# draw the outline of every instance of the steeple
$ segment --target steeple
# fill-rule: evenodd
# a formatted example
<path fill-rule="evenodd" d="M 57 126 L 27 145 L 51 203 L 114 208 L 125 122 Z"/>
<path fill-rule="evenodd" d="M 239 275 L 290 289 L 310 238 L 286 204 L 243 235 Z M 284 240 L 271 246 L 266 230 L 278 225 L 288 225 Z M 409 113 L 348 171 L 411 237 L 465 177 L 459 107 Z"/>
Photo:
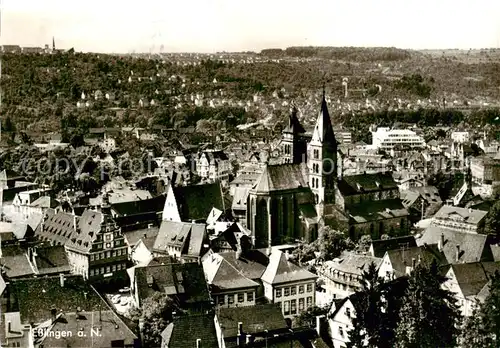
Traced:
<path fill-rule="evenodd" d="M 305 132 L 305 130 L 298 119 L 297 114 L 298 114 L 298 110 L 294 105 L 288 119 L 288 123 L 282 132 L 281 145 L 282 163 L 301 163 L 306 152 L 306 146 L 302 136 Z"/>
<path fill-rule="evenodd" d="M 321 108 L 319 113 L 315 127 L 312 138 L 312 143 L 319 143 L 332 146 L 337 147 L 337 141 L 336 141 L 331 121 L 329 113 L 325 96 L 325 91 L 323 88 L 323 95 L 321 104 Z"/>

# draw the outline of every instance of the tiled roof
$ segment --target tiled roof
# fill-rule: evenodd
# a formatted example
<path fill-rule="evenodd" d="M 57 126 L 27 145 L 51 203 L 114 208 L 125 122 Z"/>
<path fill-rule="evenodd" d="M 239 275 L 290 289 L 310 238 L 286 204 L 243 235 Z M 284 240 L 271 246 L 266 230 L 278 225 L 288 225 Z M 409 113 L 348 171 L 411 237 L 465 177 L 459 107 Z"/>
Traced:
<path fill-rule="evenodd" d="M 301 188 L 308 188 L 306 177 L 307 177 L 307 169 L 303 163 L 301 164 L 290 164 L 268 165 L 265 167 L 263 172 L 259 178 L 256 184 L 252 187 L 252 191 L 265 193 L 267 192 L 274 191 L 287 190 Z"/>
<path fill-rule="evenodd" d="M 383 258 L 374 257 L 366 255 L 358 254 L 350 252 L 344 252 L 340 257 L 334 260 L 324 262 L 324 267 L 325 267 L 343 272 L 358 275 L 362 275 L 363 271 L 367 269 L 370 264 L 373 263 L 378 267 Z"/>
<path fill-rule="evenodd" d="M 141 239 L 144 244 L 148 249 L 148 250 L 152 251 L 159 231 L 159 227 L 153 227 L 131 231 L 123 232 L 129 246 L 135 246 Z"/>
<path fill-rule="evenodd" d="M 113 347 L 113 341 L 124 341 L 126 346 L 135 346 L 134 343 L 138 338 L 119 317 L 118 315 L 111 310 L 103 310 L 101 311 L 87 311 L 64 313 L 59 317 L 51 329 L 54 333 L 69 332 L 73 334 L 58 337 L 49 333 L 42 343 L 44 347 Z M 91 335 L 91 329 L 99 331 L 99 335 Z M 78 335 L 81 330 L 85 335 Z"/>
<path fill-rule="evenodd" d="M 123 202 L 112 204 L 112 208 L 118 215 L 125 216 L 136 215 L 153 212 L 162 212 L 164 207 L 166 196 L 164 195 L 160 195 L 155 197 L 147 199 L 130 201 L 128 202 Z"/>
<path fill-rule="evenodd" d="M 406 267 L 412 267 L 413 261 L 414 259 L 417 264 L 420 262 L 423 264 L 428 266 L 435 260 L 438 266 L 445 265 L 448 263 L 443 252 L 439 251 L 437 245 L 424 245 L 422 246 L 404 248 L 393 250 L 389 250 L 387 253 L 393 268 L 394 272 L 400 276 L 406 275 Z"/>
<path fill-rule="evenodd" d="M 408 212 L 400 199 L 389 199 L 385 200 L 374 201 L 359 203 L 346 206 L 346 212 L 348 212 L 351 218 L 356 223 L 363 223 L 371 221 L 403 217 L 407 216 Z"/>
<path fill-rule="evenodd" d="M 269 263 L 269 259 L 265 252 L 261 250 L 249 250 L 242 254 L 243 255 L 238 259 L 235 252 L 224 252 L 218 254 L 226 260 L 238 270 L 246 277 L 253 280 L 256 280 L 261 278 L 266 268 Z"/>
<path fill-rule="evenodd" d="M 388 250 L 400 249 L 402 246 L 409 247 L 413 247 L 417 246 L 417 244 L 414 236 L 403 236 L 399 237 L 385 239 L 373 240 L 371 243 L 370 252 L 372 252 L 372 256 L 379 258 L 382 258 Z"/>
<path fill-rule="evenodd" d="M 394 180 L 390 172 L 381 173 L 363 174 L 349 176 L 344 176 L 338 183 L 338 187 L 341 193 L 345 196 L 360 194 L 369 192 L 373 192 L 391 189 L 396 189 L 398 188 L 397 184 Z"/>
<path fill-rule="evenodd" d="M 26 276 L 34 275 L 35 271 L 31 265 L 28 258 L 27 250 L 17 245 L 7 245 L 1 247 L 1 254 L 0 263 L 3 270 L 6 274 L 7 278 L 25 277 Z"/>
<path fill-rule="evenodd" d="M 191 256 L 201 256 L 204 248 L 203 243 L 206 238 L 206 224 L 198 224 L 163 220 L 153 247 L 154 250 L 161 251 L 167 251 L 169 246 L 180 247 L 182 253 Z"/>
<path fill-rule="evenodd" d="M 480 210 L 476 210 L 447 205 L 444 205 L 435 215 L 435 219 L 442 219 L 447 220 L 453 217 L 459 217 L 463 221 L 469 224 L 477 225 L 483 219 L 484 219 L 487 214 L 487 212 Z"/>
<path fill-rule="evenodd" d="M 287 325 L 283 316 L 281 306 L 280 304 L 268 304 L 264 305 L 252 306 L 246 307 L 224 308 L 220 308 L 216 314 L 224 335 L 225 339 L 236 337 L 238 332 L 238 323 L 241 322 L 243 333 L 256 335 L 254 334 L 263 333 L 266 329 L 270 332 L 277 330 L 286 329 Z"/>
<path fill-rule="evenodd" d="M 215 292 L 231 289 L 239 289 L 253 287 L 259 287 L 258 283 L 246 277 L 237 269 L 221 256 L 216 254 L 212 254 L 203 260 L 203 267 L 209 283 Z"/>
<path fill-rule="evenodd" d="M 475 263 L 459 264 L 455 264 L 451 266 L 452 269 L 462 293 L 465 297 L 472 296 L 476 296 L 484 287 L 489 281 L 496 271 L 500 271 L 500 263 L 490 262 L 481 263 L 476 261 Z"/>
<path fill-rule="evenodd" d="M 232 209 L 240 210 L 241 209 L 246 210 L 247 208 L 247 199 L 250 189 L 251 188 L 245 187 L 236 187 L 234 191 L 234 196 L 233 200 Z"/>
<path fill-rule="evenodd" d="M 214 320 L 214 315 L 213 313 L 199 315 L 183 316 L 175 319 L 162 333 L 163 342 L 167 347 L 184 348 L 189 348 L 196 347 L 196 343 L 199 338 L 201 341 L 201 347 L 219 347 Z"/>
<path fill-rule="evenodd" d="M 317 279 L 316 275 L 297 265 L 287 259 L 287 255 L 280 250 L 276 249 L 273 249 L 270 256 L 268 265 L 262 276 L 263 281 L 269 284 L 279 284 L 294 281 L 298 281 L 310 279 Z"/>
<path fill-rule="evenodd" d="M 108 308 L 106 303 L 88 283 L 86 283 L 82 276 L 65 276 L 63 288 L 60 282 L 60 276 L 33 278 L 19 280 L 15 280 L 10 283 L 12 290 L 12 294 L 16 300 L 21 316 L 23 323 L 33 322 L 37 323 L 51 318 L 51 310 L 56 309 L 58 313 L 76 312 L 79 307 L 83 311 L 96 311 L 100 309 L 104 310 Z"/>
<path fill-rule="evenodd" d="M 34 256 L 35 261 L 37 270 L 39 274 L 55 273 L 62 272 L 69 272 L 71 269 L 67 255 L 64 246 L 45 246 L 41 247 L 36 247 L 36 256 Z"/>
<path fill-rule="evenodd" d="M 449 264 L 458 263 L 467 263 L 483 261 L 493 261 L 493 257 L 490 246 L 491 242 L 491 238 L 486 235 L 480 234 L 461 232 L 430 225 L 423 233 L 421 238 L 417 239 L 417 244 L 419 245 L 440 243 L 442 235 L 444 239 L 443 251 Z M 457 244 L 460 249 L 459 260 L 456 259 L 457 249 Z"/>
<path fill-rule="evenodd" d="M 206 219 L 214 207 L 224 212 L 225 208 L 224 200 L 220 183 L 211 183 L 213 184 L 194 185 L 190 186 L 174 187 L 173 190 L 178 209 L 183 221 L 200 220 Z"/>

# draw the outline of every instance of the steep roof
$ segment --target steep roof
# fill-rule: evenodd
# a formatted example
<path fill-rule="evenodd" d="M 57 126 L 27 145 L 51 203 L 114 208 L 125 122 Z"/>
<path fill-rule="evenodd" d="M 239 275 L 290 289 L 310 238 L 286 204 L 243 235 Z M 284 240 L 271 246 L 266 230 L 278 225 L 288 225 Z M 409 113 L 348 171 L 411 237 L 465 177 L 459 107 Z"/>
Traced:
<path fill-rule="evenodd" d="M 383 173 L 359 174 L 360 175 L 344 176 L 338 183 L 338 187 L 340 191 L 344 196 L 355 195 L 370 192 L 374 192 L 391 189 L 397 189 L 398 187 L 390 172 L 385 172 Z"/>
<path fill-rule="evenodd" d="M 147 199 L 124 202 L 115 203 L 111 205 L 112 209 L 120 216 L 126 216 L 143 214 L 147 213 L 156 212 L 154 213 L 162 212 L 165 204 L 166 196 L 164 195 L 160 195 L 155 197 Z"/>
<path fill-rule="evenodd" d="M 356 223 L 362 223 L 393 218 L 404 217 L 408 215 L 408 211 L 403 205 L 401 199 L 388 199 L 384 200 L 372 201 L 368 204 L 366 202 L 346 205 L 346 212 L 350 214 L 350 219 Z"/>
<path fill-rule="evenodd" d="M 489 245 L 491 244 L 491 237 L 481 234 L 461 232 L 431 225 L 423 233 L 421 237 L 417 239 L 417 245 L 432 244 L 439 244 L 443 235 L 444 240 L 443 251 L 449 264 L 460 263 L 467 263 L 483 261 L 493 261 L 493 257 L 491 249 Z M 457 245 L 459 246 L 460 250 L 459 258 L 457 262 Z"/>
<path fill-rule="evenodd" d="M 238 289 L 254 287 L 259 287 L 258 283 L 246 277 L 237 269 L 221 256 L 216 254 L 213 254 L 204 260 L 203 265 L 208 280 L 213 290 L 222 291 L 229 289 Z"/>
<path fill-rule="evenodd" d="M 249 250 L 245 252 L 238 258 L 235 252 L 224 252 L 218 254 L 226 260 L 238 270 L 246 277 L 253 280 L 256 280 L 261 278 L 266 268 L 269 263 L 269 257 L 261 250 L 257 250 Z"/>
<path fill-rule="evenodd" d="M 64 246 L 57 246 L 44 246 L 36 248 L 36 255 L 34 255 L 35 264 L 39 274 L 43 274 L 63 272 L 69 272 L 71 269 L 67 255 Z"/>
<path fill-rule="evenodd" d="M 417 246 L 417 244 L 414 236 L 408 235 L 410 236 L 404 236 L 385 239 L 374 240 L 371 242 L 370 251 L 374 257 L 381 258 L 385 255 L 386 252 L 390 250 L 399 249 L 403 246 L 407 247 L 413 247 Z"/>
<path fill-rule="evenodd" d="M 324 262 L 324 267 L 331 269 L 336 270 L 347 273 L 358 275 L 362 275 L 363 271 L 367 270 L 369 265 L 373 262 L 378 268 L 382 259 L 382 258 L 377 257 L 349 252 L 344 252 L 339 258 L 332 260 Z"/>
<path fill-rule="evenodd" d="M 330 145 L 336 147 L 337 143 L 334 133 L 324 93 L 323 95 L 321 106 L 313 133 L 312 138 L 312 142 L 318 142 Z"/>
<path fill-rule="evenodd" d="M 413 260 L 418 263 L 418 261 L 428 266 L 435 260 L 438 266 L 447 264 L 448 263 L 443 252 L 439 251 L 437 245 L 424 245 L 420 246 L 386 251 L 392 265 L 394 272 L 400 276 L 406 275 L 406 267 L 412 267 Z"/>
<path fill-rule="evenodd" d="M 317 279 L 316 275 L 299 266 L 288 260 L 286 254 L 277 249 L 273 249 L 270 256 L 268 265 L 262 276 L 262 281 L 263 281 L 269 284 L 278 284 L 309 279 Z"/>
<path fill-rule="evenodd" d="M 159 251 L 166 251 L 169 246 L 181 247 L 181 252 L 190 256 L 201 256 L 203 248 L 203 242 L 206 237 L 206 224 L 198 224 L 163 220 L 154 244 L 153 249 Z"/>
<path fill-rule="evenodd" d="M 457 217 L 464 222 L 476 225 L 480 223 L 486 216 L 488 212 L 480 210 L 476 210 L 447 205 L 443 205 L 439 211 L 433 216 L 437 219 L 442 219 L 447 220 L 453 217 Z"/>
<path fill-rule="evenodd" d="M 2 268 L 6 273 L 7 278 L 12 278 L 29 276 L 34 274 L 35 272 L 28 259 L 27 250 L 23 248 L 18 245 L 6 245 L 1 247 L 1 253 L 0 264 Z"/>
<path fill-rule="evenodd" d="M 280 164 L 278 165 L 267 165 L 254 186 L 252 187 L 252 191 L 259 193 L 264 193 L 272 191 L 288 190 L 300 188 L 308 188 L 306 169 L 304 164 Z"/>
<path fill-rule="evenodd" d="M 167 347 L 186 348 L 196 347 L 196 343 L 199 338 L 201 341 L 201 347 L 219 347 L 215 326 L 213 313 L 206 314 L 185 316 L 183 316 L 174 319 L 162 333 L 162 341 Z"/>
<path fill-rule="evenodd" d="M 452 269 L 462 293 L 465 297 L 478 295 L 491 278 L 496 271 L 500 271 L 500 263 L 490 262 L 480 263 L 482 262 L 474 262 L 476 263 L 456 264 L 451 266 Z"/>
<path fill-rule="evenodd" d="M 212 183 L 210 184 L 196 185 L 176 187 L 172 187 L 182 221 L 201 220 L 207 219 L 213 207 L 225 212 L 225 204 L 220 183 Z"/>

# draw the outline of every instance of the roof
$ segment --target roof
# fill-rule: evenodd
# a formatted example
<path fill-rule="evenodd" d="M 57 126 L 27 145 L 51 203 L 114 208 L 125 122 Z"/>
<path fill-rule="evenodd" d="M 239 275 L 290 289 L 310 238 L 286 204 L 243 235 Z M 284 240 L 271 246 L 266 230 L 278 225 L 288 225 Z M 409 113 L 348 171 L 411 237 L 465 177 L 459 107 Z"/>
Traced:
<path fill-rule="evenodd" d="M 258 283 L 248 278 L 221 256 L 217 254 L 213 254 L 203 260 L 203 267 L 207 280 L 211 287 L 216 292 L 223 291 L 229 289 L 241 289 L 245 288 L 258 287 Z"/>
<path fill-rule="evenodd" d="M 209 215 L 213 207 L 225 212 L 225 206 L 220 183 L 213 183 L 211 184 L 196 185 L 177 187 L 172 188 L 182 221 L 201 220 L 205 220 Z"/>
<path fill-rule="evenodd" d="M 417 245 L 432 244 L 440 243 L 442 235 L 444 239 L 443 251 L 449 264 L 456 263 L 468 263 L 482 261 L 493 261 L 493 255 L 489 246 L 491 243 L 491 237 L 481 234 L 461 232 L 431 225 L 423 233 L 421 237 L 417 239 Z M 456 258 L 457 250 L 457 244 L 460 248 L 460 253 L 458 262 Z"/>
<path fill-rule="evenodd" d="M 483 263 L 479 262 L 474 262 L 476 263 L 455 264 L 451 266 L 452 269 L 462 293 L 466 297 L 473 296 L 477 296 L 489 281 L 496 271 L 500 271 L 500 263 L 492 262 L 487 262 Z"/>
<path fill-rule="evenodd" d="M 157 237 L 154 243 L 153 249 L 159 251 L 164 251 L 168 250 L 168 246 L 180 247 L 183 254 L 187 254 L 189 256 L 193 256 L 200 257 L 204 248 L 203 243 L 206 237 L 206 224 L 197 224 L 191 223 L 170 221 L 164 220 L 161 224 Z"/>
<path fill-rule="evenodd" d="M 477 225 L 484 219 L 488 212 L 481 210 L 477 210 L 464 208 L 448 205 L 443 205 L 435 215 L 434 218 L 437 219 L 449 220 L 450 219 L 458 219 L 463 222 L 470 224 Z"/>
<path fill-rule="evenodd" d="M 141 239 L 144 244 L 148 249 L 148 250 L 152 251 L 159 231 L 159 227 L 153 227 L 131 231 L 123 232 L 129 246 L 135 246 Z"/>
<path fill-rule="evenodd" d="M 115 203 L 111 205 L 113 210 L 119 215 L 124 216 L 137 215 L 147 213 L 156 212 L 162 212 L 165 204 L 166 196 L 164 195 L 160 195 L 155 197 L 147 199 L 124 202 Z"/>
<path fill-rule="evenodd" d="M 290 164 L 268 165 L 266 166 L 256 183 L 252 188 L 252 191 L 259 193 L 266 193 L 272 191 L 290 190 L 300 188 L 308 188 L 308 184 L 306 179 L 307 175 L 305 164 Z"/>
<path fill-rule="evenodd" d="M 213 313 L 199 315 L 183 316 L 174 319 L 174 320 L 162 333 L 163 343 L 167 345 L 165 346 L 179 348 L 189 348 L 196 347 L 196 343 L 199 338 L 201 341 L 201 347 L 218 347 L 218 341 L 215 326 Z"/>
<path fill-rule="evenodd" d="M 249 250 L 245 252 L 238 258 L 236 252 L 224 252 L 218 254 L 226 260 L 238 270 L 246 277 L 253 280 L 256 280 L 261 278 L 270 260 L 263 250 L 253 250 Z"/>
<path fill-rule="evenodd" d="M 362 275 L 363 271 L 367 270 L 369 265 L 373 263 L 378 267 L 382 260 L 382 258 L 369 256 L 369 255 L 358 254 L 350 252 L 344 252 L 339 258 L 332 260 L 324 262 L 324 267 L 337 270 L 346 273 L 358 275 Z"/>
<path fill-rule="evenodd" d="M 288 256 L 280 250 L 276 249 L 273 249 L 269 258 L 269 263 L 262 277 L 262 281 L 263 281 L 269 284 L 278 284 L 309 279 L 317 279 L 316 275 L 299 266 L 288 260 Z"/>
<path fill-rule="evenodd" d="M 74 334 L 70 335 L 58 336 L 49 334 L 42 341 L 44 347 L 113 347 L 112 341 L 124 341 L 126 346 L 134 346 L 134 343 L 138 338 L 119 317 L 118 315 L 111 310 L 102 310 L 101 312 L 97 311 L 83 311 L 76 313 L 62 313 L 50 330 L 56 333 L 59 332 L 70 332 Z M 98 331 L 99 335 L 95 334 L 91 335 L 92 330 Z M 78 332 L 84 332 L 86 335 L 79 335 Z"/>
<path fill-rule="evenodd" d="M 306 132 L 304 128 L 298 119 L 297 115 L 298 111 L 296 107 L 294 107 L 288 118 L 288 123 L 283 132 L 291 133 L 296 134 L 301 134 Z"/>
<path fill-rule="evenodd" d="M 428 266 L 435 260 L 438 266 L 447 264 L 448 263 L 443 252 L 439 251 L 437 245 L 424 245 L 420 246 L 386 251 L 388 252 L 386 254 L 389 258 L 394 272 L 400 276 L 406 275 L 406 267 L 412 267 L 413 260 L 418 263 L 421 262 Z"/>
<path fill-rule="evenodd" d="M 30 263 L 28 258 L 26 249 L 22 248 L 18 245 L 6 245 L 1 247 L 1 254 L 0 263 L 4 272 L 6 272 L 7 278 L 12 278 L 29 276 L 34 274 L 35 272 Z"/>
<path fill-rule="evenodd" d="M 58 312 L 75 312 L 79 308 L 84 311 L 90 311 L 108 308 L 106 303 L 88 283 L 80 276 L 71 275 L 64 277 L 64 286 L 61 286 L 60 280 L 60 276 L 33 278 L 18 280 L 14 280 L 10 283 L 12 294 L 16 300 L 23 324 L 31 322 L 37 323 L 51 318 L 51 310 L 55 308 Z"/>
<path fill-rule="evenodd" d="M 371 242 L 370 251 L 373 257 L 382 258 L 388 250 L 398 249 L 403 246 L 408 247 L 413 247 L 418 246 L 416 242 L 415 237 L 410 235 L 411 236 L 405 236 L 383 239 L 374 240 Z"/>
<path fill-rule="evenodd" d="M 62 272 L 69 272 L 71 269 L 67 255 L 64 246 L 57 246 L 44 246 L 35 248 L 34 257 L 35 264 L 39 274 L 55 273 Z"/>
<path fill-rule="evenodd" d="M 367 222 L 402 217 L 408 216 L 408 212 L 400 199 L 389 199 L 383 200 L 370 201 L 370 204 L 365 203 L 358 203 L 346 206 L 345 211 L 349 214 L 351 219 L 355 221 L 355 223 L 363 223 Z"/>
<path fill-rule="evenodd" d="M 337 143 L 334 133 L 324 93 L 323 96 L 320 110 L 319 112 L 314 130 L 313 132 L 312 139 L 313 142 L 319 142 L 329 144 L 333 147 L 336 147 Z"/>
<path fill-rule="evenodd" d="M 242 209 L 246 210 L 247 208 L 247 200 L 250 189 L 251 188 L 245 187 L 236 187 L 234 190 L 234 196 L 232 205 L 232 209 L 234 209 L 238 210 Z"/>
<path fill-rule="evenodd" d="M 242 322 L 242 329 L 245 333 L 254 335 L 258 333 L 262 333 L 266 330 L 270 331 L 270 332 L 287 328 L 287 324 L 283 316 L 281 306 L 280 304 L 266 304 L 264 305 L 250 306 L 246 307 L 220 308 L 216 314 L 224 335 L 226 339 L 238 336 L 237 335 L 238 329 L 238 323 Z"/>
<path fill-rule="evenodd" d="M 398 186 L 390 172 L 386 172 L 382 173 L 361 174 L 350 176 L 343 176 L 341 180 L 338 183 L 338 188 L 344 196 L 354 195 L 386 190 L 398 189 Z"/>

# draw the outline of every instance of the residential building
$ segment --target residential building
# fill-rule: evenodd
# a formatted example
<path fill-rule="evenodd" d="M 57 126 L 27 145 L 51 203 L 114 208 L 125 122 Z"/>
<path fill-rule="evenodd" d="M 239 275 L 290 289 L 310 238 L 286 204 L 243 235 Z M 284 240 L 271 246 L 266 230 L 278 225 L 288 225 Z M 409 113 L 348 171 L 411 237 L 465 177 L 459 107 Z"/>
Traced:
<path fill-rule="evenodd" d="M 231 173 L 231 164 L 226 154 L 222 151 L 202 151 L 196 158 L 196 173 L 203 179 L 213 182 L 219 181 L 225 185 L 229 184 L 229 176 Z"/>
<path fill-rule="evenodd" d="M 14 199 L 12 204 L 14 208 L 16 213 L 24 219 L 28 219 L 31 214 L 35 212 L 36 209 L 32 209 L 31 205 L 37 200 L 41 197 L 49 195 L 51 190 L 47 188 L 41 188 L 39 189 L 29 190 L 17 193 Z"/>
<path fill-rule="evenodd" d="M 461 232 L 476 233 L 480 232 L 484 224 L 484 221 L 487 214 L 486 211 L 458 207 L 447 205 L 443 205 L 434 216 L 432 220 L 432 225 Z"/>
<path fill-rule="evenodd" d="M 318 275 L 324 282 L 324 287 L 327 293 L 335 299 L 342 299 L 351 295 L 362 288 L 361 283 L 363 272 L 367 270 L 371 263 L 372 263 L 378 268 L 382 260 L 381 258 L 375 257 L 368 255 L 358 254 L 350 252 L 344 252 L 340 257 L 333 260 L 326 261 L 318 270 Z"/>
<path fill-rule="evenodd" d="M 154 243 L 155 243 L 159 231 L 159 227 L 149 227 L 151 228 L 129 231 L 124 233 L 126 243 L 129 247 L 128 252 L 130 259 L 135 265 L 140 266 L 145 266 L 149 264 L 153 258 Z"/>
<path fill-rule="evenodd" d="M 470 135 L 468 131 L 455 131 L 451 133 L 451 140 L 452 138 L 453 142 L 460 143 L 464 143 L 469 142 L 470 138 Z"/>
<path fill-rule="evenodd" d="M 416 241 L 414 236 L 410 235 L 405 236 L 390 238 L 386 239 L 372 240 L 369 247 L 368 254 L 375 258 L 382 259 L 385 255 L 387 251 L 391 250 L 395 250 L 403 248 L 409 248 L 417 246 Z"/>
<path fill-rule="evenodd" d="M 495 182 L 500 181 L 500 160 L 491 158 L 486 156 L 480 157 L 474 157 L 470 159 L 470 167 L 471 171 L 472 179 L 475 183 L 483 185 L 491 185 Z"/>
<path fill-rule="evenodd" d="M 348 332 L 353 329 L 352 320 L 355 315 L 355 311 L 352 302 L 351 297 L 346 297 L 337 303 L 333 303 L 328 315 L 329 329 L 334 348 L 345 348 L 349 340 Z M 356 296 L 355 294 L 351 296 Z"/>
<path fill-rule="evenodd" d="M 390 151 L 394 149 L 399 146 L 407 147 L 410 149 L 423 149 L 426 145 L 424 139 L 414 131 L 407 129 L 400 129 L 384 127 L 380 127 L 375 130 L 377 131 L 372 131 L 372 143 L 371 147 L 377 149 L 386 151 Z"/>
<path fill-rule="evenodd" d="M 217 348 L 221 347 L 218 341 L 213 312 L 209 312 L 208 314 L 188 315 L 177 317 L 170 323 L 167 326 L 161 335 L 162 337 L 162 341 L 161 348 L 193 348 L 212 347 Z"/>
<path fill-rule="evenodd" d="M 497 271 L 500 271 L 500 263 L 496 262 L 475 262 L 473 263 L 455 264 L 451 265 L 446 273 L 446 280 L 442 285 L 442 287 L 454 293 L 456 299 L 462 315 L 467 317 L 473 315 L 473 312 L 476 307 L 478 302 L 484 302 L 492 278 Z"/>

